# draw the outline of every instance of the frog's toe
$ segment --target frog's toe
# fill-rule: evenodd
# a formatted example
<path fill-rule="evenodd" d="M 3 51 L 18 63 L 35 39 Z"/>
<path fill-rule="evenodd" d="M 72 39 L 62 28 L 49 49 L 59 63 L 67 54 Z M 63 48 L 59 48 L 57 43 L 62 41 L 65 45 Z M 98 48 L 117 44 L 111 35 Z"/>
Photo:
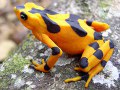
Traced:
<path fill-rule="evenodd" d="M 31 58 L 30 62 L 32 63 L 33 60 Z"/>
<path fill-rule="evenodd" d="M 29 68 L 34 69 L 35 69 L 34 66 L 35 65 L 29 65 Z"/>
<path fill-rule="evenodd" d="M 64 81 L 65 83 L 74 82 L 81 80 L 81 77 L 79 76 L 73 78 L 69 78 Z"/>
<path fill-rule="evenodd" d="M 77 71 L 81 71 L 81 68 L 79 67 L 75 67 L 74 70 Z"/>
<path fill-rule="evenodd" d="M 41 61 L 43 65 L 45 62 L 45 60 L 43 59 Z"/>
<path fill-rule="evenodd" d="M 31 59 L 30 61 L 33 65 L 38 66 L 39 66 L 39 64 L 33 60 Z"/>

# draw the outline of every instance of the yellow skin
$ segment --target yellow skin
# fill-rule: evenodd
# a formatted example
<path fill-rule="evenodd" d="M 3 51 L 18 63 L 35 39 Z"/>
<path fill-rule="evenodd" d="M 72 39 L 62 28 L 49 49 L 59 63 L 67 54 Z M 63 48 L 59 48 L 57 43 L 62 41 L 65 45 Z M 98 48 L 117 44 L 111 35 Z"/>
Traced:
<path fill-rule="evenodd" d="M 104 41 L 104 39 L 100 33 L 97 33 L 108 29 L 109 27 L 109 25 L 105 23 L 95 21 L 85 20 L 81 20 L 78 16 L 71 14 L 59 14 L 55 12 L 45 9 L 43 7 L 35 5 L 34 3 L 27 3 L 23 6 L 16 6 L 14 9 L 15 12 L 18 18 L 22 23 L 25 26 L 32 31 L 36 38 L 45 44 L 50 48 L 52 49 L 52 54 L 46 62 L 42 59 L 42 64 L 39 64 L 34 61 L 31 61 L 34 66 L 35 69 L 44 72 L 49 72 L 50 69 L 54 66 L 58 59 L 62 54 L 63 51 L 69 54 L 73 55 L 82 53 L 82 56 L 79 63 L 80 63 L 80 66 L 75 68 L 75 70 L 84 72 L 85 74 L 81 76 L 78 76 L 74 78 L 70 78 L 65 80 L 65 82 L 68 82 L 81 80 L 86 79 L 87 81 L 85 85 L 87 88 L 93 76 L 102 71 L 107 62 L 110 58 L 113 52 L 114 48 L 114 44 L 110 40 L 106 41 Z"/>

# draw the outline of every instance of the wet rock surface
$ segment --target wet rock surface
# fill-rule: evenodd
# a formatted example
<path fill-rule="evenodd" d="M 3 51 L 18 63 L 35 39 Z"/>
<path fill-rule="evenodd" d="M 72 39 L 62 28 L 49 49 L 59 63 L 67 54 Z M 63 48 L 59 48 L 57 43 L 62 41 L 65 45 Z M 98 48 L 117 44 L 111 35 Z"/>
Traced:
<path fill-rule="evenodd" d="M 40 63 L 41 62 L 41 58 L 43 58 L 47 59 L 51 53 L 51 50 L 49 49 L 39 41 L 35 39 L 33 35 L 29 34 L 21 45 L 14 51 L 10 54 L 9 58 L 5 60 L 6 61 L 1 64 L 0 65 L 0 89 L 7 90 L 25 90 L 23 89 L 30 90 L 86 90 L 84 87 L 85 82 L 83 81 L 74 82 L 65 84 L 63 81 L 67 78 L 73 77 L 79 75 L 79 73 L 73 70 L 75 66 L 78 66 L 79 57 L 78 56 L 70 57 L 68 55 L 64 54 L 63 55 L 59 60 L 55 66 L 49 73 L 45 73 L 39 72 L 29 68 L 30 63 L 30 59 L 36 60 L 36 61 Z M 82 18 L 96 19 L 98 20 L 107 22 L 111 27 L 110 29 L 102 33 L 105 38 L 113 40 L 113 41 L 115 45 L 115 50 L 113 55 L 110 60 L 107 64 L 104 70 L 94 77 L 90 84 L 88 88 L 88 90 L 120 90 L 120 76 L 119 78 L 120 70 L 120 39 L 119 41 L 120 35 L 120 23 L 119 25 L 120 20 L 120 16 L 118 15 L 120 12 L 119 8 L 119 4 L 117 0 L 108 2 L 109 1 L 103 0 L 96 0 L 98 1 L 92 0 L 84 0 L 86 1 L 80 0 L 68 0 L 67 2 L 64 0 L 59 0 L 58 2 L 54 2 L 49 8 L 50 8 L 56 11 L 64 13 L 65 12 L 72 12 L 78 14 L 79 16 L 82 15 Z M 93 6 L 91 4 L 94 2 Z M 69 2 L 68 3 L 68 4 L 65 3 Z M 97 11 L 98 13 L 95 12 Z"/>

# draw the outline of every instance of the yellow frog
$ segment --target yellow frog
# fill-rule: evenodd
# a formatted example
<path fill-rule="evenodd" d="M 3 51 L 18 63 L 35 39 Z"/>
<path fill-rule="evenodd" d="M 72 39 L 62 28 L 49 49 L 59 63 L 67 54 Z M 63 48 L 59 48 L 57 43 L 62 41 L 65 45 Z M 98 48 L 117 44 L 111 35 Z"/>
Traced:
<path fill-rule="evenodd" d="M 72 14 L 60 14 L 50 10 L 44 8 L 29 2 L 25 4 L 21 6 L 16 6 L 14 9 L 15 12 L 18 18 L 22 23 L 23 25 L 32 31 L 36 38 L 45 44 L 50 48 L 52 49 L 52 54 L 46 62 L 42 59 L 42 64 L 39 64 L 32 60 L 33 61 L 31 61 L 34 66 L 35 69 L 44 72 L 49 72 L 50 69 L 54 66 L 58 59 L 62 54 L 63 51 L 69 54 L 73 55 L 82 53 L 82 56 L 79 62 L 80 67 L 75 67 L 75 70 L 84 72 L 85 74 L 81 76 L 79 76 L 72 78 L 66 79 L 65 82 L 68 82 L 81 80 L 86 79 L 87 81 L 85 85 L 87 88 L 93 76 L 102 71 L 105 66 L 107 62 L 110 58 L 112 54 L 114 49 L 114 45 L 112 41 L 108 40 L 109 41 L 104 41 L 104 39 L 100 33 L 99 32 L 106 30 L 109 28 L 109 25 L 105 23 L 95 21 L 85 20 L 80 19 L 80 17 L 76 15 Z"/>

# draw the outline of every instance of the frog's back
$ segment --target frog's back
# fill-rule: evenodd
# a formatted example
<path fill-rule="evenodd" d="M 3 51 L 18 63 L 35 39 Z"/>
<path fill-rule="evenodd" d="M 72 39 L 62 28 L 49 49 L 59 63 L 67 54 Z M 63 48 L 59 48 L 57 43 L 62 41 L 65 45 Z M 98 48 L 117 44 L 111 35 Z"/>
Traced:
<path fill-rule="evenodd" d="M 79 16 L 72 14 L 57 14 L 51 15 L 49 14 L 47 15 L 52 22 L 50 22 L 54 24 L 51 24 L 50 29 L 51 28 L 52 28 L 51 30 L 54 30 L 51 32 L 48 34 L 51 39 L 64 51 L 71 54 L 76 54 L 81 52 L 85 49 L 87 45 L 94 41 L 94 30 L 87 25 L 83 20 L 81 20 Z M 56 34 L 53 32 L 55 29 L 56 32 L 57 30 Z M 53 27 L 51 27 L 51 26 L 53 25 Z M 49 29 L 48 31 L 50 31 Z M 73 49 L 70 49 L 71 48 Z"/>
<path fill-rule="evenodd" d="M 79 16 L 72 14 L 59 14 L 53 11 L 49 10 L 46 9 L 42 10 L 36 8 L 32 8 L 29 12 L 33 14 L 34 14 L 38 13 L 36 14 L 40 15 L 40 20 L 38 21 L 45 21 L 41 23 L 44 23 L 45 27 L 44 30 L 48 33 L 46 33 L 52 40 L 53 41 L 64 51 L 69 53 L 74 54 L 79 53 L 85 49 L 87 45 L 94 41 L 94 30 L 87 25 L 84 21 L 85 20 L 81 20 Z M 38 28 L 39 30 L 41 26 L 39 26 Z M 70 50 L 69 48 L 74 48 Z M 74 40 L 74 44 L 73 42 Z"/>
<path fill-rule="evenodd" d="M 62 33 L 73 31 L 78 35 L 81 37 L 83 37 L 87 35 L 87 31 L 85 31 L 89 29 L 86 29 L 86 25 L 88 27 L 83 20 L 81 20 L 79 16 L 72 14 L 59 14 L 53 11 L 46 9 L 42 10 L 34 8 L 32 8 L 29 12 L 33 14 L 38 13 L 43 20 L 47 28 L 45 29 L 47 30 L 51 33 L 55 33 L 62 32 L 60 33 L 64 32 Z M 84 26 L 85 26 L 85 28 L 81 27 Z"/>
<path fill-rule="evenodd" d="M 63 51 L 69 50 L 70 47 L 73 47 L 74 48 L 73 44 L 71 44 L 74 40 L 74 45 L 76 45 L 75 49 L 74 49 L 76 52 L 76 49 L 81 48 L 80 51 L 84 51 L 83 50 L 89 43 L 93 42 L 94 38 L 94 30 L 89 27 L 83 20 L 81 20 L 79 16 L 72 14 L 59 14 L 50 10 L 41 10 L 33 9 L 29 12 L 34 13 L 39 13 L 42 17 L 46 25 L 46 31 L 48 31 L 48 36 L 61 48 L 66 50 Z M 81 46 L 80 45 L 84 44 L 83 47 Z"/>
<path fill-rule="evenodd" d="M 74 36 L 75 38 L 79 38 L 84 39 L 82 38 L 88 36 L 90 40 L 90 37 L 93 37 L 90 35 L 93 35 L 95 31 L 89 26 L 86 24 L 84 20 L 81 20 L 79 16 L 72 14 L 58 14 L 50 15 L 52 14 L 47 14 L 47 17 L 50 19 L 48 20 L 51 24 L 50 28 L 51 27 L 53 26 L 52 30 L 57 31 L 59 32 L 56 32 L 56 35 L 60 35 L 59 34 L 63 36 L 66 35 L 70 34 L 68 35 L 70 36 Z M 57 25 L 57 29 L 56 27 Z"/>
<path fill-rule="evenodd" d="M 62 32 L 65 33 L 65 32 L 70 33 L 70 31 L 71 31 L 75 32 L 70 34 L 73 34 L 74 34 L 74 33 L 80 37 L 84 37 L 84 36 L 88 35 L 88 34 L 89 31 L 94 32 L 94 30 L 89 27 L 84 21 L 85 20 L 81 20 L 79 16 L 72 14 L 58 14 L 50 15 L 52 14 L 47 14 L 49 20 L 47 21 L 50 21 L 52 27 L 53 24 L 53 27 L 58 26 L 59 27 L 54 29 L 54 27 L 53 30 L 60 31 L 62 34 Z"/>

